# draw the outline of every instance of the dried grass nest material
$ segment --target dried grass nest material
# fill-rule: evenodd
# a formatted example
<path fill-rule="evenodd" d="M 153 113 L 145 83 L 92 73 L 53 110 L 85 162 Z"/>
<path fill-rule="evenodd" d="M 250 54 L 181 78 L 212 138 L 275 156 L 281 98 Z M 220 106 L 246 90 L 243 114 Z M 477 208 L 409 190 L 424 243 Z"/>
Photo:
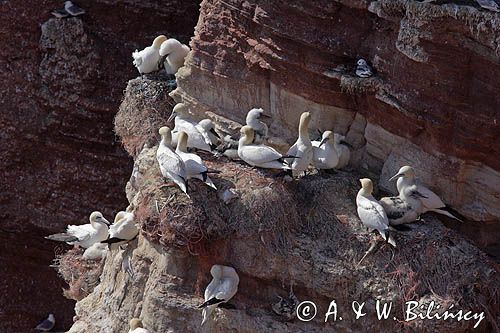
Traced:
<path fill-rule="evenodd" d="M 104 259 L 100 260 L 86 260 L 82 258 L 84 249 L 75 247 L 64 253 L 57 253 L 52 265 L 63 279 L 68 283 L 69 288 L 63 290 L 63 294 L 66 298 L 78 301 L 89 295 L 100 282 L 100 278 L 103 268 Z"/>
<path fill-rule="evenodd" d="M 157 137 L 158 124 L 166 124 L 172 108 L 176 104 L 168 94 L 176 87 L 171 81 L 161 80 L 157 80 L 139 77 L 128 82 L 128 85 L 124 93 L 124 97 L 114 121 L 116 134 L 120 137 L 122 143 L 127 152 L 132 156 L 136 156 L 146 143 L 152 145 L 157 142 L 149 142 Z"/>
<path fill-rule="evenodd" d="M 165 246 L 186 247 L 193 253 L 198 253 L 209 242 L 223 239 L 234 233 L 242 237 L 265 232 L 273 238 L 268 245 L 278 251 L 291 229 L 298 227 L 299 221 L 292 195 L 285 188 L 286 184 L 275 179 L 265 176 L 262 172 L 241 164 L 217 160 L 208 154 L 203 154 L 203 158 L 209 168 L 222 172 L 210 176 L 220 191 L 230 188 L 235 188 L 240 197 L 228 205 L 219 197 L 217 192 L 207 186 L 200 181 L 194 180 L 189 181 L 189 191 L 191 198 L 186 197 L 177 187 L 161 187 L 164 183 L 158 169 L 153 166 L 144 177 L 139 189 L 141 197 L 137 206 L 136 216 L 146 237 Z M 156 161 L 151 161 L 151 165 L 155 165 Z"/>

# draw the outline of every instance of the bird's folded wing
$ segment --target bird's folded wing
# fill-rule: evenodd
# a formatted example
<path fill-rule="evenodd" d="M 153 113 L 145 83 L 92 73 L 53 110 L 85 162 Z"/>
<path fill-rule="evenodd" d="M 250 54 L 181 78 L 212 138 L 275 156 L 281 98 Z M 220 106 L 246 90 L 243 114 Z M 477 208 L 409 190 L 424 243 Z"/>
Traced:
<path fill-rule="evenodd" d="M 422 196 L 421 201 L 425 207 L 430 208 L 440 208 L 445 207 L 445 205 L 443 201 L 432 191 L 426 187 L 422 185 L 418 185 L 417 188 L 418 192 L 423 195 Z"/>
<path fill-rule="evenodd" d="M 242 159 L 247 159 L 251 160 L 254 164 L 261 164 L 269 162 L 276 161 L 283 156 L 278 152 L 272 148 L 267 146 L 246 146 L 240 150 Z"/>

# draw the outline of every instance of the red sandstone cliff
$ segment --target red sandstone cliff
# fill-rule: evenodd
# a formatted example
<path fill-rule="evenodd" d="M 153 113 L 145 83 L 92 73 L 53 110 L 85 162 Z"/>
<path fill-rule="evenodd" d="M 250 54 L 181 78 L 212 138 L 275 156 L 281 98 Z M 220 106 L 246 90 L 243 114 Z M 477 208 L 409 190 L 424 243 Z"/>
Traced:
<path fill-rule="evenodd" d="M 52 18 L 49 11 L 62 5 L 63 1 L 0 1 L 0 39 L 2 46 L 0 52 L 0 244 L 0 279 L 2 283 L 0 306 L 0 332 L 26 332 L 50 312 L 54 312 L 60 329 L 68 328 L 72 320 L 74 302 L 66 300 L 61 293 L 62 283 L 50 266 L 57 245 L 43 239 L 44 235 L 59 231 L 69 224 L 87 223 L 89 212 L 100 209 L 107 217 L 126 206 L 124 187 L 130 175 L 131 160 L 124 152 L 113 131 L 113 118 L 119 105 L 126 80 L 138 74 L 131 64 L 131 51 L 146 44 L 159 33 L 171 34 L 185 41 L 192 33 L 198 14 L 198 4 L 194 1 L 171 1 L 166 5 L 151 1 L 96 1 L 81 2 L 88 13 L 82 17 L 62 20 Z"/>

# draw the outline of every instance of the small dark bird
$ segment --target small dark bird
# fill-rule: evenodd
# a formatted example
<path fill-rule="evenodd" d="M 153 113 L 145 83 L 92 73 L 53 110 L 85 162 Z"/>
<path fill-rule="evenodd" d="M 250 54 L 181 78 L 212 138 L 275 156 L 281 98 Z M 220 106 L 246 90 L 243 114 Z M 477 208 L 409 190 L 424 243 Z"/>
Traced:
<path fill-rule="evenodd" d="M 55 318 L 53 314 L 49 314 L 47 318 L 45 319 L 39 324 L 35 327 L 35 330 L 38 331 L 46 332 L 50 331 L 54 328 L 55 324 Z"/>
<path fill-rule="evenodd" d="M 69 14 L 73 16 L 77 16 L 85 14 L 85 10 L 81 8 L 75 4 L 70 1 L 65 1 L 64 8 Z"/>

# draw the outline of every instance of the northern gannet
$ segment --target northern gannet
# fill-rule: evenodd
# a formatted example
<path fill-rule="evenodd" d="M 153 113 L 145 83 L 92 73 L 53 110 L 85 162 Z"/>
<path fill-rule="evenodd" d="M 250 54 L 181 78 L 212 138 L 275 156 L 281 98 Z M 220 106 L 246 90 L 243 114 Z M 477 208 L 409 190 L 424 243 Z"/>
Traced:
<path fill-rule="evenodd" d="M 129 333 L 149 333 L 149 330 L 143 328 L 143 324 L 141 320 L 138 318 L 132 318 L 129 323 L 129 328 L 130 326 Z"/>
<path fill-rule="evenodd" d="M 89 219 L 91 224 L 77 225 L 69 225 L 64 233 L 55 234 L 45 237 L 46 239 L 65 242 L 70 245 L 76 245 L 84 248 L 88 248 L 98 242 L 105 240 L 108 236 L 108 226 L 111 224 L 103 217 L 102 213 L 96 211 L 91 213 Z"/>
<path fill-rule="evenodd" d="M 334 145 L 338 155 L 339 159 L 338 165 L 337 165 L 336 169 L 341 169 L 347 166 L 349 162 L 350 158 L 350 150 L 347 145 L 349 144 L 343 140 L 345 140 L 345 136 L 340 135 L 338 134 L 334 134 Z"/>
<path fill-rule="evenodd" d="M 213 278 L 205 290 L 204 297 L 205 302 L 198 308 L 203 308 L 202 313 L 202 325 L 207 321 L 215 307 L 221 304 L 226 303 L 237 293 L 239 281 L 239 277 L 234 268 L 228 266 L 218 265 L 213 265 L 210 271 Z"/>
<path fill-rule="evenodd" d="M 299 176 L 301 173 L 306 171 L 313 158 L 313 150 L 311 141 L 309 135 L 309 125 L 311 117 L 309 112 L 303 112 L 300 118 L 299 127 L 299 135 L 297 140 L 290 148 L 286 154 L 290 156 L 295 156 L 295 158 L 287 159 L 287 163 L 290 165 L 294 176 Z"/>
<path fill-rule="evenodd" d="M 200 132 L 203 137 L 205 141 L 211 148 L 215 148 L 217 145 L 219 140 L 219 136 L 216 131 L 215 131 L 213 122 L 209 119 L 202 119 L 202 120 L 198 122 L 195 126 L 198 131 Z"/>
<path fill-rule="evenodd" d="M 188 179 L 193 178 L 199 179 L 212 188 L 217 189 L 210 178 L 208 176 L 208 169 L 203 163 L 202 159 L 197 155 L 193 153 L 188 153 L 187 150 L 188 134 L 182 131 L 178 134 L 178 142 L 176 152 L 184 162 Z"/>
<path fill-rule="evenodd" d="M 164 66 L 166 73 L 171 75 L 176 74 L 179 68 L 183 66 L 185 58 L 190 51 L 189 47 L 181 43 L 177 40 L 173 38 L 169 38 L 162 43 L 159 50 L 159 53 L 162 58 Z"/>
<path fill-rule="evenodd" d="M 363 78 L 371 77 L 373 74 L 372 70 L 365 60 L 364 59 L 360 59 L 357 61 L 356 74 L 357 76 Z"/>
<path fill-rule="evenodd" d="M 134 213 L 127 211 L 121 211 L 116 214 L 113 224 L 109 228 L 109 238 L 101 242 L 108 244 L 110 249 L 114 249 L 134 239 L 138 235 L 139 231 L 134 220 Z"/>
<path fill-rule="evenodd" d="M 145 74 L 153 72 L 159 70 L 158 63 L 159 65 L 160 55 L 159 50 L 162 43 L 167 39 L 165 35 L 160 35 L 154 39 L 152 45 L 147 47 L 140 51 L 136 50 L 132 53 L 133 63 L 137 68 L 140 74 Z"/>
<path fill-rule="evenodd" d="M 49 314 L 47 318 L 45 319 L 34 328 L 37 331 L 46 332 L 50 331 L 54 328 L 55 324 L 55 318 L 53 314 Z"/>
<path fill-rule="evenodd" d="M 430 211 L 438 213 L 460 221 L 462 221 L 447 211 L 447 207 L 441 199 L 432 191 L 417 181 L 414 169 L 410 166 L 404 166 L 399 169 L 398 173 L 389 179 L 389 182 L 397 178 L 397 187 L 400 197 L 411 205 L 420 214 Z"/>
<path fill-rule="evenodd" d="M 277 169 L 290 169 L 285 163 L 284 158 L 288 157 L 281 154 L 273 148 L 262 144 L 256 144 L 252 143 L 254 138 L 254 131 L 250 126 L 246 125 L 240 129 L 241 135 L 238 146 L 238 156 L 244 161 L 250 165 L 255 167 Z"/>
<path fill-rule="evenodd" d="M 188 147 L 199 149 L 211 152 L 215 146 L 211 146 L 207 144 L 204 137 L 196 127 L 197 123 L 190 119 L 187 106 L 183 103 L 179 103 L 175 105 L 175 106 L 168 120 L 168 122 L 175 118 L 175 125 L 172 131 L 172 143 L 175 147 L 177 144 L 177 139 L 178 133 L 182 131 L 188 134 Z"/>
<path fill-rule="evenodd" d="M 339 162 L 339 157 L 337 151 L 335 147 L 334 137 L 334 133 L 331 131 L 325 131 L 322 135 L 321 141 L 312 141 L 313 151 L 313 156 L 312 163 L 315 168 L 320 169 L 331 169 L 336 168 Z"/>
<path fill-rule="evenodd" d="M 68 13 L 69 14 L 73 16 L 77 16 L 85 14 L 85 10 L 76 5 L 70 1 L 65 1 L 64 8 Z"/>
<path fill-rule="evenodd" d="M 360 179 L 362 187 L 359 191 L 356 198 L 357 210 L 359 218 L 365 226 L 372 230 L 377 230 L 383 238 L 387 242 L 395 247 L 396 245 L 394 240 L 389 233 L 389 220 L 382 206 L 372 195 L 373 189 L 373 184 L 371 180 L 367 178 Z"/>
<path fill-rule="evenodd" d="M 162 175 L 177 184 L 182 191 L 187 194 L 187 177 L 186 168 L 183 161 L 171 147 L 171 130 L 167 126 L 159 128 L 159 133 L 162 138 L 157 151 L 156 156 L 160 169 Z"/>
<path fill-rule="evenodd" d="M 409 203 L 398 196 L 392 197 L 382 197 L 379 201 L 387 215 L 390 225 L 397 225 L 414 222 L 414 221 L 419 220 L 419 214 L 417 210 L 412 207 Z"/>
<path fill-rule="evenodd" d="M 106 256 L 108 249 L 108 245 L 100 242 L 94 244 L 85 250 L 82 256 L 83 259 L 88 260 L 100 260 L 106 257 Z"/>
<path fill-rule="evenodd" d="M 246 125 L 250 126 L 254 131 L 254 143 L 258 144 L 263 143 L 267 140 L 268 134 L 268 127 L 265 123 L 261 121 L 261 117 L 271 117 L 265 114 L 263 108 L 254 108 L 247 112 L 246 121 Z"/>

